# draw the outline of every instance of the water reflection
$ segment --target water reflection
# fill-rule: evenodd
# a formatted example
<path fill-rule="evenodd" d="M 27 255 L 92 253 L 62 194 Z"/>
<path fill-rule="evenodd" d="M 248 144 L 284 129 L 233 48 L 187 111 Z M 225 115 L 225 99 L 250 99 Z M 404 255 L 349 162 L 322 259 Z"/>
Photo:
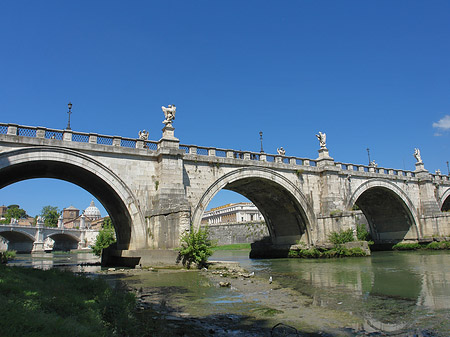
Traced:
<path fill-rule="evenodd" d="M 291 259 L 265 260 L 247 260 L 246 267 L 251 270 L 258 271 L 266 277 L 271 276 L 285 287 L 292 288 L 312 298 L 312 305 L 326 307 L 344 311 L 364 318 L 365 322 L 360 328 L 369 332 L 373 331 L 396 332 L 410 330 L 412 326 L 434 328 L 437 324 L 446 333 L 450 332 L 450 326 L 448 320 L 448 310 L 450 306 L 450 251 L 442 252 L 376 252 L 369 258 L 328 259 L 320 260 Z M 233 254 L 225 253 L 225 256 L 212 256 L 216 258 L 226 260 L 236 260 Z M 245 262 L 242 257 L 237 257 L 238 261 Z"/>
<path fill-rule="evenodd" d="M 15 259 L 9 262 L 8 264 L 13 265 L 31 267 L 46 270 L 56 267 L 61 268 L 75 272 L 95 272 L 100 271 L 101 267 L 97 265 L 100 261 L 99 257 L 96 256 L 90 252 L 78 252 L 39 252 L 31 254 L 17 254 Z"/>

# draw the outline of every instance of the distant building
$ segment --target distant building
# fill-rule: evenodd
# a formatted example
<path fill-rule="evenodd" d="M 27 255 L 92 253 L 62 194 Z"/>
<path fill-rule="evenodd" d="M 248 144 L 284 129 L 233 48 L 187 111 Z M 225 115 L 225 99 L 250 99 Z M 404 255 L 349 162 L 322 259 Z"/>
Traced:
<path fill-rule="evenodd" d="M 205 212 L 202 218 L 201 223 L 203 225 L 207 225 L 211 226 L 224 224 L 235 223 L 239 223 L 260 222 L 265 220 L 262 215 L 258 209 L 253 203 L 245 202 L 240 203 L 233 203 L 227 204 L 223 206 L 217 207 Z"/>
<path fill-rule="evenodd" d="M 222 245 L 242 243 L 251 243 L 269 235 L 264 219 L 262 215 L 254 204 L 245 202 L 234 203 L 214 208 L 204 213 L 201 223 L 202 226 L 208 226 L 211 239 L 217 241 L 218 245 Z"/>
<path fill-rule="evenodd" d="M 80 210 L 72 206 L 63 209 L 62 216 L 62 220 L 64 228 L 79 228 L 81 224 L 82 218 L 84 216 L 84 226 L 89 229 L 100 229 L 104 218 L 101 217 L 101 213 L 99 209 L 95 205 L 94 201 L 91 201 L 90 205 L 80 214 Z"/>
<path fill-rule="evenodd" d="M 6 207 L 8 206 L 3 206 L 5 205 L 1 206 L 0 207 L 0 219 L 4 219 L 8 208 Z"/>

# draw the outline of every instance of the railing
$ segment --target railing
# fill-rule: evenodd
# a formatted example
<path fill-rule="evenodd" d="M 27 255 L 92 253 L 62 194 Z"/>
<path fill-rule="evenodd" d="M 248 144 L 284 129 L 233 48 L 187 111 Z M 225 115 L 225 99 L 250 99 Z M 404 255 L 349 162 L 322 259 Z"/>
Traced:
<path fill-rule="evenodd" d="M 383 168 L 375 166 L 361 165 L 352 164 L 337 162 L 335 162 L 335 166 L 342 169 L 343 170 L 361 172 L 377 173 L 382 174 L 399 176 L 408 177 L 415 177 L 415 172 L 406 170 L 398 170 L 386 168 Z"/>
<path fill-rule="evenodd" d="M 258 152 L 244 151 L 240 151 L 228 149 L 224 149 L 211 147 L 204 147 L 193 145 L 180 145 L 179 148 L 187 154 L 203 156 L 223 158 L 240 159 L 245 160 L 256 161 L 260 161 L 274 163 L 282 163 L 290 165 L 309 166 L 315 167 L 317 164 L 316 160 L 286 156 L 269 154 Z"/>
<path fill-rule="evenodd" d="M 20 125 L 0 123 L 0 134 L 4 134 L 15 135 L 34 138 L 39 138 L 61 140 L 83 143 L 97 144 L 102 145 L 126 147 L 127 148 L 143 148 L 155 151 L 157 150 L 157 142 L 153 141 L 146 141 L 139 139 L 126 138 L 122 137 L 93 134 L 91 133 L 75 132 L 71 130 L 61 130 L 38 127 L 20 126 Z"/>
<path fill-rule="evenodd" d="M 159 142 L 115 136 L 100 135 L 91 133 L 75 132 L 71 130 L 61 130 L 39 127 L 19 126 L 21 125 L 0 123 L 0 134 L 16 135 L 26 137 L 51 139 L 93 144 L 131 148 L 139 148 L 157 151 Z M 192 145 L 179 145 L 179 149 L 183 150 L 187 154 L 212 157 L 238 159 L 254 161 L 274 163 L 307 167 L 317 167 L 317 161 L 311 159 L 296 157 L 269 154 L 258 152 L 240 151 L 210 147 L 204 147 Z M 335 162 L 335 166 L 345 171 L 375 173 L 403 177 L 416 177 L 415 172 L 406 170 L 398 170 L 373 166 Z M 442 174 L 432 174 L 433 179 L 437 182 L 450 181 L 450 177 Z"/>

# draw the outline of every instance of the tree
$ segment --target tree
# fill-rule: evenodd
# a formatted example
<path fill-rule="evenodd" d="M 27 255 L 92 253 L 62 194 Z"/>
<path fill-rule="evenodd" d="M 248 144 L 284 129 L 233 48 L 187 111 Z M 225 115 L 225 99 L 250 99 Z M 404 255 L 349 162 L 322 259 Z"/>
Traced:
<path fill-rule="evenodd" d="M 8 225 L 11 221 L 11 219 L 20 219 L 28 217 L 24 209 L 19 208 L 19 205 L 10 205 L 8 207 L 4 217 L 6 218 L 1 222 Z"/>
<path fill-rule="evenodd" d="M 98 256 L 101 256 L 102 252 L 103 249 L 108 247 L 112 244 L 116 242 L 115 231 L 114 227 L 110 218 L 106 217 L 103 222 L 102 227 L 102 228 L 97 236 L 95 244 L 92 247 L 93 253 Z"/>
<path fill-rule="evenodd" d="M 59 207 L 47 205 L 49 206 L 44 206 L 41 211 L 40 216 L 44 218 L 44 223 L 45 227 L 57 227 L 58 221 L 58 219 L 61 213 L 58 208 Z"/>

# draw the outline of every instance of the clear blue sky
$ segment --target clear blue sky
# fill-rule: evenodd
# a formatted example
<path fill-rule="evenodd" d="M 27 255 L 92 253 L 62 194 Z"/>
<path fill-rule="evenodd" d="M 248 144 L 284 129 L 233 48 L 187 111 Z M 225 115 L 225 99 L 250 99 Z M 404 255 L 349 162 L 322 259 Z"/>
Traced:
<path fill-rule="evenodd" d="M 163 116 L 160 105 L 177 104 L 176 134 L 182 143 L 225 148 L 260 151 L 259 131 L 264 131 L 264 151 L 275 154 L 277 147 L 283 146 L 288 154 L 316 159 L 319 146 L 315 133 L 326 132 L 328 149 L 336 161 L 360 164 L 368 163 L 366 148 L 370 148 L 370 156 L 382 167 L 414 170 L 414 147 L 419 147 L 426 167 L 431 173 L 438 169 L 447 174 L 446 161 L 450 160 L 450 1 L 334 0 L 256 1 L 4 1 L 0 2 L 0 122 L 64 129 L 67 124 L 67 102 L 73 102 L 71 125 L 73 130 L 136 138 L 139 130 L 148 129 L 152 140 L 160 139 Z M 36 180 L 19 183 L 0 190 L 0 204 L 19 204 L 34 216 L 45 205 L 87 207 L 93 197 L 71 184 Z M 216 203 L 227 202 L 224 197 Z"/>

